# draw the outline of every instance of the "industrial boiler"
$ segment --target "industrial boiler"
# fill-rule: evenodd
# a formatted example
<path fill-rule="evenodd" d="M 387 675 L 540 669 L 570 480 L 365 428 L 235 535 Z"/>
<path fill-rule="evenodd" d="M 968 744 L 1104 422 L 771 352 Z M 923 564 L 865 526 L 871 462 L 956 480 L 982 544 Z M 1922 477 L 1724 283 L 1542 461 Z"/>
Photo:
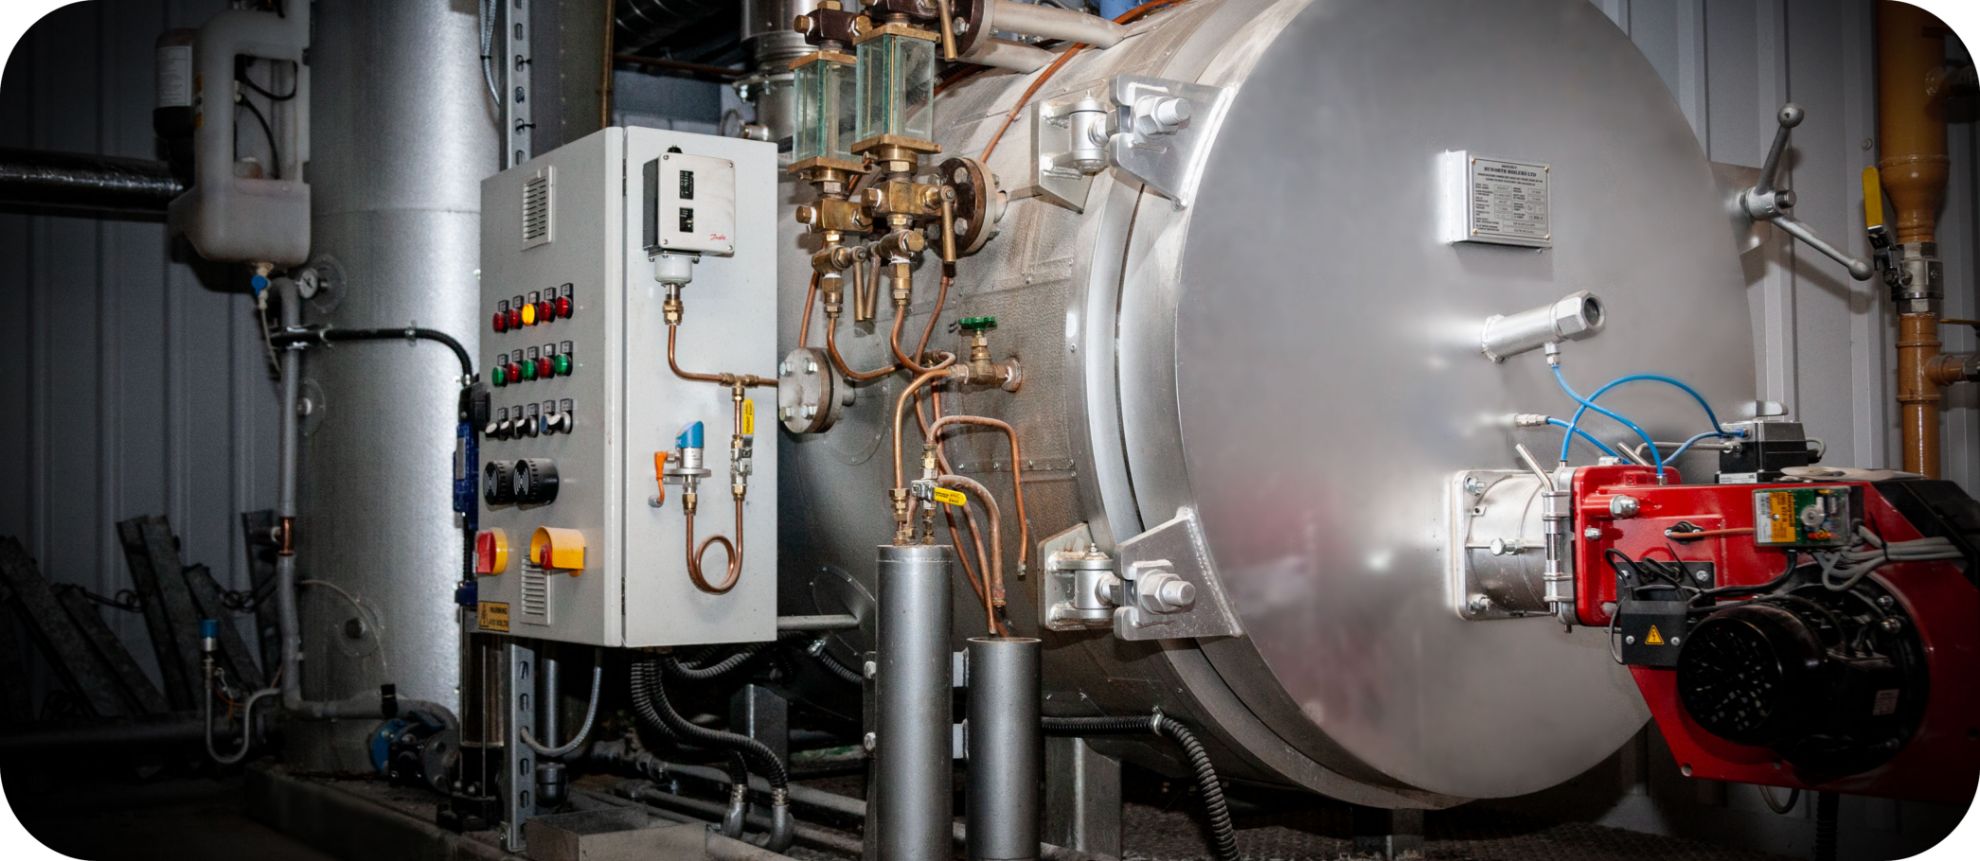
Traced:
<path fill-rule="evenodd" d="M 344 857 L 1041 859 L 1149 857 L 1132 812 L 1159 794 L 1189 857 L 1281 857 L 1255 824 L 1310 807 L 1348 816 L 1342 844 L 1300 844 L 1296 857 L 1423 853 L 1426 818 L 1546 806 L 1628 760 L 1679 776 L 1679 794 L 1741 790 L 1809 821 L 1790 838 L 1723 841 L 1837 858 L 1839 798 L 1936 822 L 1966 809 L 1980 771 L 1980 503 L 1973 498 L 1972 239 L 1938 227 L 1971 198 L 1973 67 L 1955 33 L 1924 10 L 1885 0 L 1838 12 L 1864 96 L 1846 105 L 1763 92 L 1751 164 L 1732 163 L 1623 12 L 1584 0 L 1155 0 L 1146 3 L 893 0 L 367 2 L 242 2 L 156 40 L 155 162 L 8 150 L 0 174 L 9 210 L 50 218 L 154 218 L 241 319 L 271 451 L 261 511 L 230 512 L 241 576 L 214 579 L 160 518 L 110 524 L 130 583 L 66 582 L 40 545 L 6 540 L 7 592 L 43 686 L 63 687 L 81 722 L 16 721 L 0 751 L 32 762 L 59 749 L 144 750 L 166 771 L 241 781 L 251 817 Z M 1768 267 L 1785 267 L 1848 310 L 1849 377 L 1799 367 L 1795 302 Z M 1875 133 L 1847 151 L 1848 205 L 1814 213 L 1816 164 L 1858 124 Z M 707 127 L 630 116 L 650 73 L 666 77 L 661 114 L 706 94 L 724 116 Z M 1890 840 L 1844 835 L 1847 858 L 1927 846 L 1944 833 L 1917 825 Z M 399 825 L 347 832 L 353 803 Z"/>

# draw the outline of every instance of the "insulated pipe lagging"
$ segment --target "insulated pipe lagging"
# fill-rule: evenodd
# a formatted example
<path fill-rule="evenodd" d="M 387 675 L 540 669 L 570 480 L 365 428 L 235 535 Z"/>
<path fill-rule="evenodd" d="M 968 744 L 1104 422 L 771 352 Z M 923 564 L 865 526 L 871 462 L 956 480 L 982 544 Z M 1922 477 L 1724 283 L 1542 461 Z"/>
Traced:
<path fill-rule="evenodd" d="M 1051 51 L 1031 45 L 1005 39 L 985 38 L 980 40 L 960 59 L 979 65 L 1027 73 L 1038 70 L 1052 62 L 1058 55 Z"/>
<path fill-rule="evenodd" d="M 1082 12 L 1077 12 L 1049 5 L 1021 3 L 1010 0 L 992 0 L 991 27 L 995 30 L 1088 44 L 1100 48 L 1110 47 L 1121 41 L 1127 33 L 1127 28 L 1110 20 Z"/>

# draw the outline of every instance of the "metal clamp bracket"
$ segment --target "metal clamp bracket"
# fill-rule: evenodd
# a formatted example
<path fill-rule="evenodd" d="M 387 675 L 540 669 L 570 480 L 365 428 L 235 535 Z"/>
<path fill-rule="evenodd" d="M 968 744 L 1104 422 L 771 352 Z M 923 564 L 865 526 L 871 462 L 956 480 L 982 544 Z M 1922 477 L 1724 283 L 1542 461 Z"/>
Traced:
<path fill-rule="evenodd" d="M 1212 141 L 1232 101 L 1232 91 L 1226 88 L 1136 75 L 1114 77 L 1110 92 L 1117 111 L 1115 130 L 1107 145 L 1110 162 L 1141 181 L 1148 189 L 1171 199 L 1179 210 L 1189 205 L 1202 174 Z"/>
<path fill-rule="evenodd" d="M 1241 627 L 1211 564 L 1194 510 L 1183 507 L 1175 518 L 1122 543 L 1111 556 L 1097 547 L 1086 524 L 1080 524 L 1040 543 L 1047 570 L 1040 593 L 1040 617 L 1047 630 L 1070 631 L 1112 628 L 1118 638 L 1131 641 L 1243 635 Z"/>
<path fill-rule="evenodd" d="M 1208 637 L 1242 636 L 1242 629 L 1210 561 L 1200 525 L 1192 509 L 1185 507 L 1172 519 L 1121 544 L 1117 554 L 1127 599 L 1114 612 L 1115 635 L 1129 641 Z"/>

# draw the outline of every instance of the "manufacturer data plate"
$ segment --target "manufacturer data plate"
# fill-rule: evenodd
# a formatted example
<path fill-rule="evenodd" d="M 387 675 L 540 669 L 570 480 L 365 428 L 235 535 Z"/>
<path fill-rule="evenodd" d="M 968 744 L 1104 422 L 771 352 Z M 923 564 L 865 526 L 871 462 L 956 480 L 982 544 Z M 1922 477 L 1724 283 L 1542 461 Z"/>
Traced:
<path fill-rule="evenodd" d="M 1447 152 L 1440 172 L 1444 193 L 1442 218 L 1443 238 L 1447 243 L 1468 242 L 1541 248 L 1552 247 L 1549 188 L 1550 165 L 1481 157 L 1463 151 Z"/>

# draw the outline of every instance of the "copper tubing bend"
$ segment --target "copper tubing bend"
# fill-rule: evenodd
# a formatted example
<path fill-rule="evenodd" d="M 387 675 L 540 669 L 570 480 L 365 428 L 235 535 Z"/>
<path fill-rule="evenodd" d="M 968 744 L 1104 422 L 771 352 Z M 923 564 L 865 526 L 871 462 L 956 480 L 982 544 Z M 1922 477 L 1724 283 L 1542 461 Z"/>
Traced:
<path fill-rule="evenodd" d="M 933 368 L 917 376 L 905 387 L 897 398 L 892 425 L 892 460 L 894 467 L 894 490 L 904 492 L 907 486 L 903 461 L 903 435 L 902 430 L 908 405 L 914 398 L 915 393 L 921 388 L 951 375 L 951 368 L 955 359 L 949 357 Z"/>
<path fill-rule="evenodd" d="M 1028 522 L 1025 511 L 1022 471 L 1022 460 L 1018 436 L 1013 426 L 1004 421 L 988 417 L 968 415 L 953 415 L 937 418 L 927 432 L 931 444 L 938 440 L 944 429 L 955 425 L 964 424 L 994 428 L 1003 432 L 1009 443 L 1013 484 L 1015 512 L 1019 522 L 1019 538 L 1020 544 L 1019 567 L 1021 575 L 1027 568 L 1029 543 Z"/>
<path fill-rule="evenodd" d="M 988 513 L 990 534 L 990 566 L 986 576 L 985 610 L 987 628 L 994 635 L 998 629 L 995 608 L 1005 604 L 1002 568 L 1001 517 L 999 507 L 983 485 L 967 477 L 956 475 L 942 475 L 937 482 L 943 487 L 962 491 L 976 498 Z"/>

